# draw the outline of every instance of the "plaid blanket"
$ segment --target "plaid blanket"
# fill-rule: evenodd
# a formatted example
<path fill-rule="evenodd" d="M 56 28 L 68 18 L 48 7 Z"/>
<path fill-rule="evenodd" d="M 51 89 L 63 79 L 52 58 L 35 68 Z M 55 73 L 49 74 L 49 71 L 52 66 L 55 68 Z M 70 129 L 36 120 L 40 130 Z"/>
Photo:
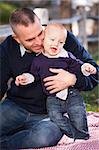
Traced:
<path fill-rule="evenodd" d="M 89 140 L 76 140 L 75 142 L 71 139 L 64 135 L 62 139 L 59 142 L 57 146 L 44 148 L 32 149 L 27 149 L 30 150 L 99 150 L 99 113 L 90 112 L 88 114 L 87 113 L 88 123 L 90 135 L 91 136 Z M 24 150 L 26 150 L 25 148 Z"/>

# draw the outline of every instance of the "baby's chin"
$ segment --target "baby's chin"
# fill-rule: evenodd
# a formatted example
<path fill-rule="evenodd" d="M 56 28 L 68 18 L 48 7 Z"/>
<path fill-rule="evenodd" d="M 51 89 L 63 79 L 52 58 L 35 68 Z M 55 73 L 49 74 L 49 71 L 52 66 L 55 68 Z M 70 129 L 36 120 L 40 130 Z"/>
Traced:
<path fill-rule="evenodd" d="M 58 53 L 52 53 L 49 55 L 54 56 L 58 55 L 56 54 Z"/>
<path fill-rule="evenodd" d="M 50 55 L 52 56 L 56 56 L 59 52 L 55 51 L 57 52 L 51 52 Z"/>

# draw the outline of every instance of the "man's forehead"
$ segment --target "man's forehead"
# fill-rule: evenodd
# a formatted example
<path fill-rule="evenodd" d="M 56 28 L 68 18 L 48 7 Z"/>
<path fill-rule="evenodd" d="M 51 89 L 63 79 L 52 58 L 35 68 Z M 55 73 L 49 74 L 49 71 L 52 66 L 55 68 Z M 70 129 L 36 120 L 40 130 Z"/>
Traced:
<path fill-rule="evenodd" d="M 29 35 L 25 40 L 26 41 L 32 40 L 39 36 L 43 33 L 43 30 L 41 30 L 35 34 L 30 35 L 32 36 Z"/>

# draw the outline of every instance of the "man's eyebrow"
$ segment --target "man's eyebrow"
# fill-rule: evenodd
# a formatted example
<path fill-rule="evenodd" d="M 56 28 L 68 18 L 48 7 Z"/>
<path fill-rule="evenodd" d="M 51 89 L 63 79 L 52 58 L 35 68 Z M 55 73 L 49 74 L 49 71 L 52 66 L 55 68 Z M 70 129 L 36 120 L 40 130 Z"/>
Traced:
<path fill-rule="evenodd" d="M 37 35 L 40 36 L 42 34 L 43 30 Z"/>
<path fill-rule="evenodd" d="M 24 41 L 30 41 L 36 38 L 33 38 L 35 37 L 31 38 Z"/>
<path fill-rule="evenodd" d="M 26 41 L 30 41 L 36 38 L 34 36 L 33 38 L 27 39 L 26 40 Z M 43 30 L 37 35 L 40 36 L 42 34 Z"/>

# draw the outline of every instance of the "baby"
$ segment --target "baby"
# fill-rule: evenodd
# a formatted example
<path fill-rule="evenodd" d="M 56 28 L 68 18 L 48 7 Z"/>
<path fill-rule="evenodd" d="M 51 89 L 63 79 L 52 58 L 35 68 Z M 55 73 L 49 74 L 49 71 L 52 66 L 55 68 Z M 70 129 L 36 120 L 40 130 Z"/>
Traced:
<path fill-rule="evenodd" d="M 89 137 L 87 121 L 86 113 L 85 108 L 85 104 L 83 107 L 84 112 L 80 109 L 76 110 L 76 100 L 77 102 L 77 106 L 79 106 L 81 99 L 83 102 L 83 97 L 80 95 L 78 90 L 73 87 L 66 89 L 54 94 L 50 94 L 45 88 L 43 80 L 46 77 L 54 75 L 52 74 L 54 73 L 50 72 L 49 68 L 54 68 L 63 69 L 72 73 L 76 75 L 77 76 L 88 76 L 91 74 L 96 74 L 96 68 L 92 65 L 88 63 L 83 63 L 76 59 L 72 54 L 68 52 L 63 48 L 67 35 L 67 31 L 63 25 L 55 23 L 52 23 L 48 25 L 47 26 L 44 32 L 45 32 L 44 45 L 44 50 L 34 58 L 33 57 L 33 62 L 31 68 L 30 73 L 23 73 L 23 74 L 16 77 L 16 81 L 15 82 L 17 86 L 22 85 L 27 85 L 27 84 L 41 80 L 42 84 L 43 90 L 47 96 L 47 109 L 50 119 L 58 125 L 63 132 L 63 133 L 67 135 L 67 134 L 66 122 L 68 121 L 68 117 L 64 116 L 64 113 L 68 112 L 67 113 L 70 119 L 71 125 L 72 135 L 68 135 L 68 136 L 73 138 L 76 139 L 88 139 Z M 78 112 L 82 117 L 76 117 Z M 69 108 L 69 102 L 71 106 L 74 106 Z M 81 125 L 79 127 L 79 123 L 80 121 Z M 79 100 L 79 104 L 78 102 L 77 100 Z M 75 104 L 73 102 L 74 100 Z M 81 119 L 84 118 L 83 120 Z M 82 111 L 82 115 L 81 112 Z"/>

